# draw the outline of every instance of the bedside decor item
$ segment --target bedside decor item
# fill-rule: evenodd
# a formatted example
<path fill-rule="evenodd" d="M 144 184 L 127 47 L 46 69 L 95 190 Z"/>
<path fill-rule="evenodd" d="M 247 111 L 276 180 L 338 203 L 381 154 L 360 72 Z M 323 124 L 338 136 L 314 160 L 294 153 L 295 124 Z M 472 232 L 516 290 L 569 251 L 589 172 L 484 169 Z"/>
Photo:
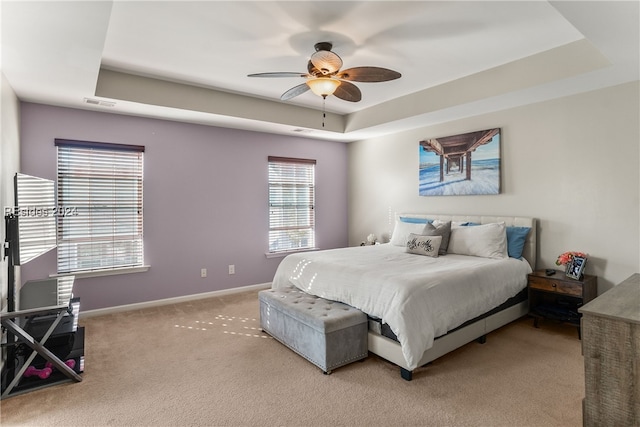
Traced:
<path fill-rule="evenodd" d="M 379 244 L 377 240 L 377 238 L 375 234 L 372 233 L 368 235 L 366 241 L 362 241 L 360 244 L 360 246 L 366 246 L 375 245 Z"/>
<path fill-rule="evenodd" d="M 559 266 L 564 264 L 565 268 L 565 273 L 567 277 L 574 279 L 579 280 L 583 274 L 584 269 L 586 264 L 587 257 L 588 257 L 586 253 L 574 251 L 570 251 L 562 253 L 557 259 L 555 264 Z"/>
<path fill-rule="evenodd" d="M 586 264 L 587 259 L 586 256 L 577 256 L 577 255 L 573 257 L 571 264 L 569 264 L 566 273 L 567 277 L 578 280 L 581 280 L 583 276 L 583 272 Z"/>

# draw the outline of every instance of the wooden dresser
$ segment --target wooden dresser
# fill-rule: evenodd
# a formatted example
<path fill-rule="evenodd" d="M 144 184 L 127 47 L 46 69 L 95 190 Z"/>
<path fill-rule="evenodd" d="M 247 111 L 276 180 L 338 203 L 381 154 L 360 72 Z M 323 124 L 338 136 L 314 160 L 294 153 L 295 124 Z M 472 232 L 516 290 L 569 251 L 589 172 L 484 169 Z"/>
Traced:
<path fill-rule="evenodd" d="M 585 368 L 585 398 L 583 402 L 583 425 L 588 426 L 640 426 L 640 274 L 635 273 L 629 278 L 585 305 L 578 310 L 582 313 L 582 340 Z"/>

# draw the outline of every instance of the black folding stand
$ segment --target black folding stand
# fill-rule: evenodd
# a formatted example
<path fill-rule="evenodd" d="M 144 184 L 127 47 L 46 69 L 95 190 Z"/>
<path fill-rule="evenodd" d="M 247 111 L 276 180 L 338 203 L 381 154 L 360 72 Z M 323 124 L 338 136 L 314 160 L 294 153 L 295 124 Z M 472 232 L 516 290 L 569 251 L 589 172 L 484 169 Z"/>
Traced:
<path fill-rule="evenodd" d="M 13 214 L 5 215 L 5 223 L 7 232 L 5 249 L 8 265 L 8 273 L 7 312 L 0 315 L 0 323 L 7 333 L 7 359 L 2 371 L 1 398 L 9 397 L 22 379 L 25 372 L 38 354 L 67 378 L 77 382 L 82 381 L 82 377 L 44 345 L 66 316 L 78 316 L 79 305 L 75 311 L 71 300 L 74 277 L 68 276 L 31 282 L 39 288 L 35 293 L 37 297 L 20 301 L 21 310 L 16 310 L 15 259 L 17 240 L 17 219 Z M 26 330 L 31 320 L 44 317 L 48 327 L 38 340 Z M 21 342 L 33 350 L 23 361 L 16 373 L 16 348 Z M 42 386 L 54 384 L 43 380 Z M 75 333 L 76 321 L 73 328 Z"/>

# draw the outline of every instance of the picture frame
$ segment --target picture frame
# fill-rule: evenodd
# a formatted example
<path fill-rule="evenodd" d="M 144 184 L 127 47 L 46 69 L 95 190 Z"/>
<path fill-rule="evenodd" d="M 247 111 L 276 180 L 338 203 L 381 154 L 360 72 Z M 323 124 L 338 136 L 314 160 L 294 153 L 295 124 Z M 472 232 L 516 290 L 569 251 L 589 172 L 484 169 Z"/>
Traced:
<path fill-rule="evenodd" d="M 579 256 L 574 256 L 566 271 L 566 276 L 573 279 L 577 280 L 581 280 L 583 276 L 584 269 L 586 264 L 587 258 Z"/>
<path fill-rule="evenodd" d="M 418 190 L 420 196 L 452 196 L 501 194 L 501 128 L 492 128 L 473 132 L 441 137 L 431 137 L 419 142 L 419 150 Z"/>

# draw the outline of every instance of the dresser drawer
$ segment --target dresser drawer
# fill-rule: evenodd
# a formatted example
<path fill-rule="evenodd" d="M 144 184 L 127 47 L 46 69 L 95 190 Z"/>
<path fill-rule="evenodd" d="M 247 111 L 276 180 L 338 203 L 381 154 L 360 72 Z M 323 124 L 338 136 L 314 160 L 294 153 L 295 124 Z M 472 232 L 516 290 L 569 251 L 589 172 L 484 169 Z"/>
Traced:
<path fill-rule="evenodd" d="M 531 276 L 529 278 L 529 287 L 549 292 L 555 292 L 561 294 L 579 297 L 582 297 L 583 291 L 582 283 L 577 281 L 574 283 L 567 281 L 557 280 L 550 278 L 543 278 Z"/>

